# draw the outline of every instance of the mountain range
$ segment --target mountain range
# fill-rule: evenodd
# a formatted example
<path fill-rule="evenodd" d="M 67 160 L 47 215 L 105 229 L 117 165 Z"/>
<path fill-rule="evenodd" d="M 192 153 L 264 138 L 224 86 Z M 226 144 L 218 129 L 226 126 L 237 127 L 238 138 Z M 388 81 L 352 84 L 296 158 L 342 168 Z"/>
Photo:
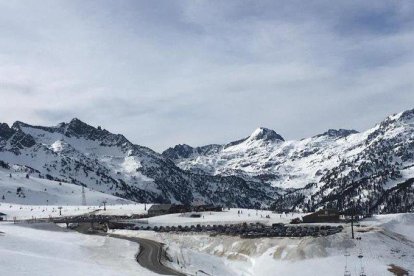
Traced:
<path fill-rule="evenodd" d="M 194 148 L 184 144 L 172 147 L 160 154 L 146 147 L 134 144 L 119 134 L 113 134 L 100 127 L 93 127 L 77 119 L 51 127 L 35 126 L 16 121 L 12 126 L 0 123 L 0 159 L 3 167 L 12 170 L 13 165 L 18 165 L 37 177 L 85 186 L 91 189 L 138 202 L 166 202 L 191 204 L 197 202 L 216 204 L 231 207 L 271 208 L 281 211 L 311 211 L 325 206 L 344 210 L 355 207 L 365 212 L 400 212 L 414 210 L 414 109 L 389 116 L 372 128 L 362 132 L 342 129 L 333 130 L 305 139 L 288 141 L 275 131 L 267 128 L 258 128 L 248 137 L 225 144 L 213 144 Z"/>

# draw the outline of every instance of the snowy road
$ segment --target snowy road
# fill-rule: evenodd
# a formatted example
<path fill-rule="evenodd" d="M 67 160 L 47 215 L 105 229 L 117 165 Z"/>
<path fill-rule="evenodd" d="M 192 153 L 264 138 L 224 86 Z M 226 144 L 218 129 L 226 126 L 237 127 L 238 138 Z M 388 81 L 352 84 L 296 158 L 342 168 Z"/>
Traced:
<path fill-rule="evenodd" d="M 89 223 L 80 223 L 76 230 L 79 232 L 88 235 L 116 238 L 139 244 L 139 251 L 136 257 L 136 261 L 143 267 L 154 273 L 162 275 L 170 275 L 185 276 L 185 274 L 180 273 L 173 269 L 166 266 L 162 263 L 162 260 L 165 259 L 165 251 L 163 248 L 163 244 L 159 242 L 153 240 L 140 238 L 141 237 L 131 237 L 122 235 L 114 234 L 108 234 L 101 232 L 89 232 Z"/>
<path fill-rule="evenodd" d="M 161 260 L 164 253 L 163 246 L 161 243 L 152 240 L 133 237 L 121 236 L 123 235 L 110 234 L 109 237 L 112 237 L 126 240 L 139 243 L 140 246 L 140 250 L 136 258 L 138 262 L 141 266 L 150 270 L 158 274 L 165 275 L 171 275 L 184 276 L 184 274 L 178 272 L 162 264 Z"/>

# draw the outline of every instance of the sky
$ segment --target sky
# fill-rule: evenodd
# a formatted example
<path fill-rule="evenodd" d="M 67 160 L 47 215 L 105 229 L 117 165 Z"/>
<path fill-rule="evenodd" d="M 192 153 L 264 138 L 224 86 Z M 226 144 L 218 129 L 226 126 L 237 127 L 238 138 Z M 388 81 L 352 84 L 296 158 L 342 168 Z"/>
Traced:
<path fill-rule="evenodd" d="M 362 131 L 371 127 L 389 115 L 414 108 L 414 0 L 337 1 L 213 0 L 208 1 L 72 0 L 12 1 L 0 0 L 0 121 L 11 124 L 18 120 L 37 125 L 56 125 L 76 117 L 94 126 L 101 126 L 114 133 L 121 133 L 134 143 L 150 147 L 159 152 L 171 146 L 184 143 L 195 146 L 213 143 L 227 143 L 247 136 L 258 127 L 272 128 L 286 139 L 300 139 L 321 133 L 331 128 L 344 128 Z"/>

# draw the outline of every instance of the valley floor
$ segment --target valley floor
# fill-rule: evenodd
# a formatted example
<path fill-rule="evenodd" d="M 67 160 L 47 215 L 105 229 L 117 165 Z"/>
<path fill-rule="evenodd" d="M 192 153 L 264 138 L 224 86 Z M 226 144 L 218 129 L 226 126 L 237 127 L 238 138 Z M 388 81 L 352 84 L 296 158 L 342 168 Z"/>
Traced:
<path fill-rule="evenodd" d="M 356 236 L 362 240 L 350 240 L 350 225 L 344 225 L 345 229 L 341 233 L 326 237 L 241 239 L 236 237 L 218 235 L 214 237 L 207 234 L 195 233 L 162 233 L 150 231 L 115 230 L 111 233 L 150 239 L 166 244 L 167 254 L 171 261 L 165 264 L 190 275 L 243 276 L 287 275 L 292 276 L 314 275 L 323 276 L 344 275 L 344 268 L 346 264 L 345 250 L 351 255 L 347 258 L 349 272 L 354 276 L 360 275 L 362 266 L 368 276 L 395 275 L 388 270 L 392 267 L 414 274 L 414 214 L 394 214 L 392 215 L 379 215 L 359 223 L 356 229 Z M 135 259 L 138 249 L 137 243 L 107 237 L 84 235 L 47 224 L 13 224 L 9 222 L 0 222 L 0 267 L 4 275 L 124 275 L 155 275 L 137 264 Z M 156 217 L 139 221 L 151 225 L 235 223 L 245 221 L 252 222 L 259 221 L 266 224 L 278 222 L 286 223 L 298 215 L 284 215 L 263 211 L 231 209 L 225 212 L 214 213 L 204 212 L 201 218 L 192 218 L 188 216 L 175 214 Z M 19 218 L 46 217 L 55 213 L 52 206 L 23 206 L 1 203 L 0 211 Z M 145 213 L 145 205 L 110 205 L 107 213 L 116 214 Z M 97 208 L 95 207 L 68 206 L 65 215 L 87 213 Z M 357 258 L 362 253 L 363 259 Z"/>
<path fill-rule="evenodd" d="M 283 275 L 297 276 L 310 275 L 321 276 L 344 275 L 346 261 L 351 275 L 360 275 L 362 268 L 369 276 L 395 275 L 388 270 L 393 266 L 410 274 L 414 273 L 414 214 L 397 214 L 393 215 L 379 215 L 359 223 L 355 229 L 355 236 L 362 240 L 352 240 L 350 226 L 346 224 L 343 232 L 325 237 L 241 239 L 237 237 L 221 236 L 212 237 L 207 234 L 193 233 L 185 233 L 177 234 L 146 231 L 116 230 L 117 234 L 142 237 L 159 241 L 167 244 L 167 251 L 173 263 L 169 264 L 191 275 L 204 275 L 203 272 L 212 275 L 239 275 L 250 276 Z M 153 219 L 159 224 L 164 218 L 167 223 L 175 215 L 159 216 Z M 347 259 L 344 255 L 346 251 L 351 255 Z M 211 217 L 212 221 L 217 221 L 217 216 Z M 181 220 L 177 217 L 176 223 Z M 363 258 L 357 258 L 361 254 Z"/>

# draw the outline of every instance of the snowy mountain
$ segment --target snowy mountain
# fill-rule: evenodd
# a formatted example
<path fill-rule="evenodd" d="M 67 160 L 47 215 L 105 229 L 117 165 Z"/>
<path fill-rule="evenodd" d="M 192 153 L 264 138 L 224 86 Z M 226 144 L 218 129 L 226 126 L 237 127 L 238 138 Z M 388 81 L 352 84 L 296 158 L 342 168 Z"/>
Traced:
<path fill-rule="evenodd" d="M 390 116 L 373 128 L 361 133 L 354 130 L 329 130 L 325 133 L 297 141 L 286 141 L 274 131 L 264 128 L 257 129 L 249 137 L 224 145 L 210 145 L 196 148 L 186 145 L 179 145 L 164 151 L 163 156 L 171 158 L 181 169 L 208 175 L 231 175 L 240 177 L 248 181 L 260 182 L 284 190 L 284 195 L 276 199 L 273 207 L 279 209 L 289 209 L 312 210 L 325 205 L 347 210 L 353 204 L 364 210 L 405 211 L 413 209 L 414 197 L 414 109 Z"/>
<path fill-rule="evenodd" d="M 100 192 L 105 193 L 139 202 L 174 202 L 189 203 L 202 200 L 207 203 L 213 203 L 231 206 L 258 206 L 272 203 L 277 195 L 276 189 L 236 177 L 209 176 L 195 174 L 181 170 L 170 160 L 148 148 L 133 144 L 120 134 L 113 134 L 99 127 L 95 128 L 77 119 L 73 119 L 68 123 L 62 123 L 54 127 L 33 126 L 20 122 L 16 122 L 10 127 L 6 124 L 0 124 L 0 160 L 6 169 L 16 165 L 23 166 L 29 171 L 30 175 L 35 177 L 81 185 Z"/>
<path fill-rule="evenodd" d="M 82 205 L 82 186 L 70 183 L 55 181 L 31 176 L 27 177 L 28 168 L 15 165 L 8 168 L 0 167 L 0 204 L 4 202 L 9 203 L 29 205 Z M 84 188 L 85 199 L 88 205 L 101 205 L 104 200 L 109 204 L 127 204 L 132 202 L 112 195 Z"/>
<path fill-rule="evenodd" d="M 214 144 L 196 148 L 186 145 L 178 145 L 160 154 L 148 148 L 134 144 L 121 135 L 112 133 L 99 127 L 93 127 L 77 119 L 51 127 L 33 126 L 18 121 L 11 126 L 0 124 L 0 165 L 7 171 L 19 166 L 33 177 L 84 186 L 91 190 L 138 202 L 158 202 L 189 203 L 202 201 L 227 206 L 250 207 L 270 206 L 279 210 L 290 210 L 309 211 L 325 206 L 336 207 L 343 210 L 355 206 L 365 211 L 395 212 L 413 210 L 414 201 L 414 109 L 388 117 L 372 129 L 359 133 L 353 130 L 329 130 L 324 133 L 298 141 L 287 141 L 275 131 L 265 128 L 258 128 L 248 137 L 223 145 Z"/>

